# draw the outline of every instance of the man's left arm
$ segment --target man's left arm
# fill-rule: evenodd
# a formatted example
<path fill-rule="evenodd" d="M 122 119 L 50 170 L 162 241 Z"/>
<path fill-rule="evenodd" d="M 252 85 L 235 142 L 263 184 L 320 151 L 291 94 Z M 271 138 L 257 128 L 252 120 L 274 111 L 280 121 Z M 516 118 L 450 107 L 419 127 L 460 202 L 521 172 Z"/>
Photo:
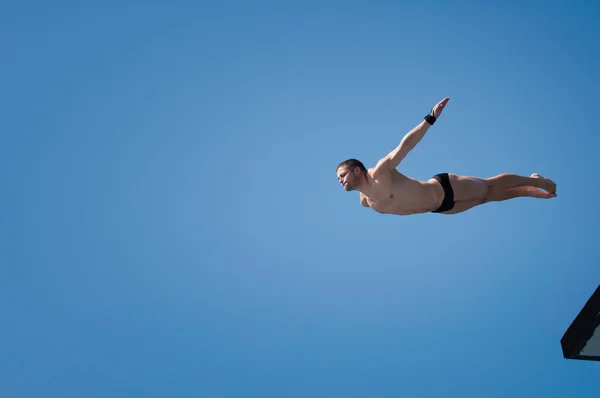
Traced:
<path fill-rule="evenodd" d="M 441 114 L 442 111 L 449 99 L 448 97 L 447 97 L 434 106 L 431 113 L 425 117 L 425 119 L 405 135 L 398 146 L 386 156 L 379 161 L 375 169 L 376 173 L 378 169 L 387 170 L 395 169 L 408 154 L 421 140 L 431 126 Z"/>

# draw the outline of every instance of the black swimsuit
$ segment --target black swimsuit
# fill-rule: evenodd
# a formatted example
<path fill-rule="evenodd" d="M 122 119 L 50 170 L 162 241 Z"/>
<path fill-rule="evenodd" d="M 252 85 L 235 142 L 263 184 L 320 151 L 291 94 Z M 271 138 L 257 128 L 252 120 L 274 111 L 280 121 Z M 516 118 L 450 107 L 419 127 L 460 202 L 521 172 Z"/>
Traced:
<path fill-rule="evenodd" d="M 439 213 L 444 212 L 450 210 L 454 207 L 455 202 L 454 201 L 454 193 L 450 183 L 448 173 L 441 173 L 432 177 L 440 183 L 443 188 L 445 195 L 443 200 L 439 208 L 431 212 L 434 213 Z"/>

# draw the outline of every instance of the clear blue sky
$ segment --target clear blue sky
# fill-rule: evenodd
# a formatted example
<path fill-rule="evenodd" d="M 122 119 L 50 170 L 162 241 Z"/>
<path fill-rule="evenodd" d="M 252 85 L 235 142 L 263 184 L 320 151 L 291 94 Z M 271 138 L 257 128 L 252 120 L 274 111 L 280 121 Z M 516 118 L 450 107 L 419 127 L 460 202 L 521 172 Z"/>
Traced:
<path fill-rule="evenodd" d="M 600 281 L 597 244 L 599 215 L 598 58 L 599 6 L 591 1 L 481 3 L 477 2 L 315 2 L 295 3 L 226 1 L 218 5 L 177 3 L 8 3 L 0 14 L 2 220 L 0 227 L 0 394 L 4 397 L 211 397 L 422 397 L 600 397 L 599 363 L 563 360 L 559 339 Z M 486 205 L 459 215 L 384 216 L 359 206 L 358 192 L 345 193 L 336 182 L 335 165 L 353 156 L 371 166 L 390 150 L 444 96 L 452 98 L 440 119 L 398 170 L 421 180 L 444 171 L 485 177 L 505 172 L 548 175 L 558 183 L 558 198 L 551 200 L 522 199 Z"/>

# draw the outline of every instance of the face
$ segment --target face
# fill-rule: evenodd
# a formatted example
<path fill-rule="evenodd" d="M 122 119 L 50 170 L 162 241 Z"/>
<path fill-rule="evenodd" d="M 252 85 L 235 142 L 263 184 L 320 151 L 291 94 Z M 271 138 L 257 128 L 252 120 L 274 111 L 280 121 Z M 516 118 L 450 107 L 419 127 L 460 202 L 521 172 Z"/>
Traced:
<path fill-rule="evenodd" d="M 343 189 L 347 191 L 351 191 L 355 189 L 359 180 L 359 175 L 357 171 L 353 171 L 346 167 L 342 166 L 337 171 L 338 182 L 342 185 Z"/>

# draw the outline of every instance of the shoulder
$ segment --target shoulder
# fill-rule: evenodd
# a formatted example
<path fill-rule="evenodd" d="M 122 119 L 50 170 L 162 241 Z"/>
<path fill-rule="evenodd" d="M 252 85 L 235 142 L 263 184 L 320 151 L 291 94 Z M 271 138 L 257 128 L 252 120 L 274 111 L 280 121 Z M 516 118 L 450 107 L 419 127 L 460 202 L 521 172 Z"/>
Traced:
<path fill-rule="evenodd" d="M 388 166 L 387 162 L 383 159 L 378 162 L 376 166 L 368 169 L 367 173 L 372 179 L 376 180 L 384 178 L 389 177 L 391 171 Z"/>
<path fill-rule="evenodd" d="M 365 207 L 369 207 L 368 200 L 366 196 L 361 192 L 360 193 L 360 204 Z"/>

